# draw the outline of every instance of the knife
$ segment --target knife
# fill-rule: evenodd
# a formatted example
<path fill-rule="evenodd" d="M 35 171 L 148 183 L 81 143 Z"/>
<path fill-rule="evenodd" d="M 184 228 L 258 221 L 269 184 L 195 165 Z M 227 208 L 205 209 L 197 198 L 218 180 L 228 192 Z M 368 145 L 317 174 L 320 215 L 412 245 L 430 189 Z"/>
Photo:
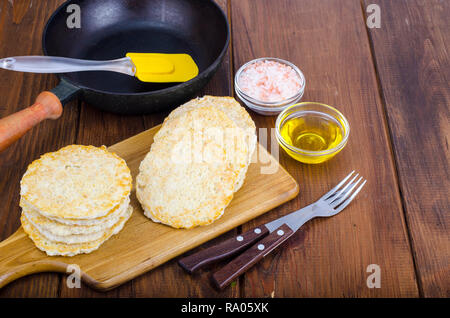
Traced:
<path fill-rule="evenodd" d="M 314 217 L 315 205 L 313 204 L 308 206 L 273 221 L 254 228 L 218 244 L 202 250 L 179 260 L 178 262 L 181 267 L 191 274 L 208 265 L 233 256 L 246 249 L 257 242 L 259 242 L 245 253 L 214 274 L 213 279 L 216 278 L 216 285 L 222 288 L 220 285 L 226 285 L 239 275 L 272 251 L 275 248 L 283 243 L 305 223 Z M 228 275 L 228 265 L 235 275 Z M 223 281 L 226 275 L 227 277 L 226 281 Z"/>
<path fill-rule="evenodd" d="M 222 289 L 293 235 L 301 226 L 313 218 L 318 217 L 329 217 L 335 215 L 344 209 L 353 199 L 362 188 L 366 182 L 365 180 L 360 184 L 362 177 L 355 181 L 358 176 L 357 173 L 348 184 L 342 188 L 340 187 L 353 175 L 354 170 L 335 187 L 314 203 L 268 223 L 256 227 L 246 232 L 188 256 L 181 258 L 178 262 L 181 267 L 191 274 L 201 268 L 229 257 L 236 255 L 240 252 L 245 251 L 230 262 L 221 269 L 212 275 L 212 280 L 218 288 Z M 359 188 L 355 189 L 359 183 Z"/>

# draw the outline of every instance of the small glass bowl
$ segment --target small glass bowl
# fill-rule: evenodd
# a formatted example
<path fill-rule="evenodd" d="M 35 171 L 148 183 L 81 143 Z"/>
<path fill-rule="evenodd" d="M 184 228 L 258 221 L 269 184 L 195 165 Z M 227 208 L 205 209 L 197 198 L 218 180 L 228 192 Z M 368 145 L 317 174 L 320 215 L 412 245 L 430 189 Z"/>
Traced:
<path fill-rule="evenodd" d="M 236 95 L 238 96 L 241 101 L 245 103 L 248 107 L 254 111 L 259 114 L 268 116 L 277 115 L 286 108 L 298 102 L 302 97 L 304 93 L 306 83 L 305 78 L 303 74 L 298 67 L 288 61 L 276 58 L 259 58 L 250 61 L 240 67 L 235 76 L 234 83 Z M 242 91 L 239 85 L 239 80 L 241 73 L 245 70 L 248 65 L 259 61 L 272 61 L 287 65 L 293 69 L 297 74 L 302 82 L 302 86 L 300 90 L 293 96 L 287 99 L 277 102 L 271 102 L 261 101 L 251 97 Z"/>
<path fill-rule="evenodd" d="M 280 146 L 294 159 L 301 162 L 311 164 L 316 164 L 324 162 L 332 158 L 344 148 L 348 140 L 350 129 L 349 123 L 342 113 L 336 109 L 328 105 L 314 102 L 301 102 L 303 103 L 296 104 L 286 109 L 278 115 L 275 125 L 276 138 Z M 297 117 L 300 113 L 312 116 L 325 118 L 329 120 L 333 120 L 339 124 L 343 138 L 335 147 L 321 151 L 312 151 L 298 148 L 292 145 L 285 140 L 281 134 L 281 130 L 284 124 L 289 120 Z"/>

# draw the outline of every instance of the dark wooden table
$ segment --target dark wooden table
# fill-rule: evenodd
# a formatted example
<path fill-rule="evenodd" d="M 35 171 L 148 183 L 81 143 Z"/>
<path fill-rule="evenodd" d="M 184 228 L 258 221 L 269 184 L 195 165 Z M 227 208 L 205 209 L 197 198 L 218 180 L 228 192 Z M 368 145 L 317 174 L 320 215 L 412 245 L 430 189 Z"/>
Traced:
<path fill-rule="evenodd" d="M 348 146 L 333 160 L 321 165 L 306 165 L 298 163 L 281 151 L 279 161 L 301 185 L 299 197 L 232 231 L 227 237 L 311 203 L 354 168 L 369 180 L 367 185 L 352 204 L 337 217 L 310 221 L 281 248 L 270 255 L 223 292 L 218 292 L 209 284 L 207 271 L 191 278 L 173 260 L 107 293 L 99 293 L 84 285 L 79 289 L 67 289 L 64 275 L 53 273 L 37 274 L 16 281 L 0 290 L 1 297 L 174 297 L 450 297 L 449 179 L 450 25 L 450 1 L 428 0 L 219 0 L 228 15 L 232 30 L 232 45 L 219 71 L 202 94 L 233 95 L 233 75 L 244 62 L 257 57 L 272 56 L 289 60 L 301 68 L 308 80 L 303 101 L 319 101 L 335 106 L 347 116 L 352 128 Z M 126 117 L 101 112 L 79 100 L 66 105 L 62 119 L 42 123 L 0 156 L 0 239 L 5 239 L 19 227 L 19 181 L 28 164 L 42 154 L 69 144 L 110 145 L 162 122 L 167 113 Z M 0 0 L 0 57 L 41 54 L 41 35 L 45 22 L 62 0 Z M 40 91 L 52 88 L 57 82 L 56 76 L 0 71 L 0 116 L 5 116 L 31 104 Z M 367 6 L 373 3 L 380 7 L 381 27 L 370 29 L 366 26 Z M 367 269 L 370 264 L 377 264 L 381 271 L 381 288 L 369 288 L 366 281 L 370 274 Z M 251 113 L 258 127 L 269 128 L 274 126 L 275 117 L 265 117 Z"/>

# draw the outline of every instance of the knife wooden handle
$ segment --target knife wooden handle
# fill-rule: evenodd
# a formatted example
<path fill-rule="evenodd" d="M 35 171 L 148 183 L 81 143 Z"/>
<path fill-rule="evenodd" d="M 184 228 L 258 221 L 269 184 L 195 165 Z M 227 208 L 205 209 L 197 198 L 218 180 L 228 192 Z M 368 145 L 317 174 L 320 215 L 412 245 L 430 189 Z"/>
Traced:
<path fill-rule="evenodd" d="M 243 253 L 212 275 L 212 280 L 219 289 L 223 289 L 225 287 L 239 276 L 245 272 L 260 260 L 267 255 L 273 250 L 284 242 L 294 233 L 290 227 L 285 224 L 273 231 L 270 235 L 259 241 Z"/>
<path fill-rule="evenodd" d="M 245 249 L 258 240 L 269 234 L 269 230 L 263 225 L 262 225 L 237 236 L 215 245 L 183 258 L 178 261 L 179 265 L 189 273 L 191 273 L 203 267 L 226 258 L 232 256 Z"/>

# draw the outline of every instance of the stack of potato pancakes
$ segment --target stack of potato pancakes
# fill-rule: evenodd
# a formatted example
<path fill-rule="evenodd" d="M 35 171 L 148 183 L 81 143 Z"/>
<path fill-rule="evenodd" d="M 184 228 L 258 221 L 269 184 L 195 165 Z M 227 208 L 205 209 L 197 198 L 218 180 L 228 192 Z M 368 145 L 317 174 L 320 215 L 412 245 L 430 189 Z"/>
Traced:
<path fill-rule="evenodd" d="M 136 182 L 136 195 L 142 206 L 145 215 L 155 222 L 163 223 L 176 228 L 191 228 L 196 226 L 209 224 L 221 217 L 234 194 L 243 184 L 257 141 L 255 124 L 244 108 L 231 97 L 220 97 L 207 96 L 194 99 L 175 109 L 165 120 L 161 128 L 155 136 L 150 151 L 141 163 Z"/>
<path fill-rule="evenodd" d="M 125 161 L 116 155 L 107 151 L 105 147 L 71 145 L 54 152 L 45 154 L 30 164 L 21 181 L 21 193 L 20 205 L 22 209 L 21 221 L 24 230 L 30 237 L 38 248 L 50 255 L 72 256 L 77 254 L 92 252 L 113 235 L 118 233 L 132 214 L 132 208 L 129 204 L 132 185 L 132 177 Z"/>

